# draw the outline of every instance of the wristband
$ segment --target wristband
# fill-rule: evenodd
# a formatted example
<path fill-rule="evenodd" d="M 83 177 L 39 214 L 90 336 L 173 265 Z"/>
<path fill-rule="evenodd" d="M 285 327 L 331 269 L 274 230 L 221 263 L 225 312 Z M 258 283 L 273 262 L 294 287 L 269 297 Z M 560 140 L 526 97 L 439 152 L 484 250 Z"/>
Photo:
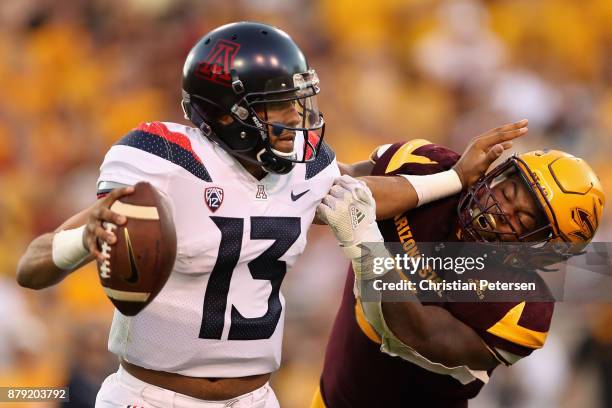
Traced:
<path fill-rule="evenodd" d="M 52 258 L 53 262 L 59 269 L 66 270 L 71 270 L 80 264 L 90 253 L 83 243 L 83 233 L 85 229 L 85 225 L 84 225 L 75 229 L 65 230 L 61 230 L 54 235 L 52 245 Z"/>
<path fill-rule="evenodd" d="M 453 169 L 429 175 L 400 175 L 409 181 L 417 193 L 418 199 L 417 207 L 461 192 L 463 185 L 457 173 Z"/>

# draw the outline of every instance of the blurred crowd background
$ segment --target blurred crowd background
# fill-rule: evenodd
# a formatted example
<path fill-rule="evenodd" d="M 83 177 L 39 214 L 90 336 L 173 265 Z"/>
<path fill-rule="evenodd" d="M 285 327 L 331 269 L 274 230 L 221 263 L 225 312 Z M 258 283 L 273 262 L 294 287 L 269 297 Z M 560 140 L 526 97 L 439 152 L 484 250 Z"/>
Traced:
<path fill-rule="evenodd" d="M 600 177 L 609 196 L 612 189 L 612 2 L 608 0 L 467 0 L 445 1 L 413 0 L 358 1 L 352 0 L 24 0 L 0 2 L 0 311 L 0 386 L 55 386 L 70 384 L 73 407 L 90 407 L 102 379 L 117 368 L 117 361 L 105 350 L 112 309 L 100 289 L 93 265 L 77 273 L 53 288 L 34 293 L 15 284 L 16 263 L 28 243 L 35 235 L 55 229 L 64 219 L 95 200 L 95 183 L 102 158 L 111 144 L 141 121 L 159 120 L 184 122 L 179 104 L 182 63 L 190 47 L 204 33 L 225 22 L 256 19 L 283 28 L 298 42 L 321 77 L 319 104 L 328 122 L 326 136 L 342 162 L 364 160 L 376 145 L 421 137 L 462 151 L 470 137 L 503 123 L 528 117 L 530 134 L 514 149 L 520 152 L 543 147 L 563 149 L 588 160 Z M 510 369 L 497 368 L 491 381 L 471 407 L 612 407 L 612 312 L 609 304 L 566 303 L 558 304 L 546 347 Z M 272 379 L 283 408 L 306 407 L 317 384 L 326 342 L 339 299 L 347 264 L 324 227 L 312 227 L 307 253 L 285 280 L 284 291 L 288 307 L 282 369 Z M 608 203 L 597 240 L 612 241 L 611 207 Z"/>

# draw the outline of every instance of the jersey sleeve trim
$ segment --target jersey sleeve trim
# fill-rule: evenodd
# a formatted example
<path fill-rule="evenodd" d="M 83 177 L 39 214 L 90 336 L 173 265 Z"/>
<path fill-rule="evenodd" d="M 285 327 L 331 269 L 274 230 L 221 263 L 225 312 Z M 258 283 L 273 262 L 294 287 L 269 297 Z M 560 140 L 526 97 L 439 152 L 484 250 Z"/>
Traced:
<path fill-rule="evenodd" d="M 506 366 L 511 365 L 515 363 L 524 357 L 507 351 L 497 347 L 494 348 L 494 349 L 496 357 L 501 360 L 503 364 L 508 365 Z"/>
<path fill-rule="evenodd" d="M 317 156 L 314 161 L 308 162 L 306 164 L 306 172 L 305 179 L 307 180 L 314 177 L 321 172 L 326 168 L 334 161 L 335 157 L 335 153 L 327 143 L 323 142 L 321 148 L 321 150 Z"/>
<path fill-rule="evenodd" d="M 489 346 L 485 340 L 481 338 L 482 343 L 487 349 L 495 358 L 499 363 L 508 366 L 512 364 L 503 358 L 503 356 L 500 352 L 500 350 L 495 348 L 496 347 Z M 517 361 L 519 360 L 518 359 L 522 358 L 522 356 L 516 356 L 518 357 Z"/>
<path fill-rule="evenodd" d="M 98 199 L 102 198 L 109 194 L 112 191 L 117 188 L 127 187 L 128 185 L 126 184 L 109 181 L 99 181 L 97 186 L 97 190 L 96 194 Z"/>
<path fill-rule="evenodd" d="M 169 161 L 183 168 L 203 181 L 212 182 L 210 175 L 199 157 L 193 150 L 189 138 L 185 135 L 178 132 L 171 132 L 164 124 L 157 122 L 140 124 L 115 144 L 127 146 L 141 150 Z"/>
<path fill-rule="evenodd" d="M 101 190 L 99 189 L 96 194 L 97 198 L 98 199 L 106 197 L 112 190 L 112 189 L 105 190 Z"/>
<path fill-rule="evenodd" d="M 487 332 L 500 338 L 527 348 L 534 349 L 539 349 L 544 345 L 548 332 L 541 332 L 529 329 L 518 324 L 527 302 L 521 302 L 507 312 L 505 316 L 487 330 Z"/>

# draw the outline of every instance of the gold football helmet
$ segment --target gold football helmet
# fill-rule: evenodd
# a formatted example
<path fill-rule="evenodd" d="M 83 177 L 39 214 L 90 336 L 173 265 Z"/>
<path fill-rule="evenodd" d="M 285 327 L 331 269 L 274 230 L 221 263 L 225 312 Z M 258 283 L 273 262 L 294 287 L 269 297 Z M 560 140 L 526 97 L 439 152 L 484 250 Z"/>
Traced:
<path fill-rule="evenodd" d="M 552 241 L 572 243 L 582 247 L 590 242 L 598 227 L 602 214 L 605 201 L 605 196 L 600 181 L 594 172 L 584 160 L 560 151 L 552 150 L 530 152 L 518 156 L 518 164 L 531 184 L 535 187 L 535 193 L 542 206 L 553 229 Z"/>
<path fill-rule="evenodd" d="M 460 237 L 464 240 L 486 242 L 512 241 L 517 242 L 528 242 L 530 247 L 540 260 L 548 258 L 545 262 L 540 261 L 536 267 L 553 263 L 579 253 L 593 238 L 600 222 L 605 202 L 605 197 L 600 181 L 594 172 L 584 160 L 558 150 L 540 150 L 513 156 L 495 168 L 469 189 L 460 201 L 459 208 Z M 528 188 L 542 215 L 540 223 L 528 231 L 520 233 L 515 230 L 500 232 L 498 224 L 512 225 L 493 193 L 493 185 L 510 174 L 514 175 Z M 508 235 L 513 235 L 509 241 Z"/>

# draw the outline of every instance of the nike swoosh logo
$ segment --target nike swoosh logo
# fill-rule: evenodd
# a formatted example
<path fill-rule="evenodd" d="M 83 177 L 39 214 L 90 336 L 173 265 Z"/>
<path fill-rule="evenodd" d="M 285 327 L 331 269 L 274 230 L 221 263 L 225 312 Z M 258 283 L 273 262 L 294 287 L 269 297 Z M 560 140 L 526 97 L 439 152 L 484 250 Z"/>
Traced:
<path fill-rule="evenodd" d="M 124 228 L 124 233 L 130 264 L 130 276 L 124 278 L 126 282 L 132 284 L 136 284 L 139 280 L 139 275 L 135 259 L 131 242 L 129 235 L 128 228 Z"/>
<path fill-rule="evenodd" d="M 296 201 L 311 190 L 308 189 L 303 192 L 298 194 L 294 194 L 292 190 L 291 193 L 291 197 L 292 201 Z"/>

